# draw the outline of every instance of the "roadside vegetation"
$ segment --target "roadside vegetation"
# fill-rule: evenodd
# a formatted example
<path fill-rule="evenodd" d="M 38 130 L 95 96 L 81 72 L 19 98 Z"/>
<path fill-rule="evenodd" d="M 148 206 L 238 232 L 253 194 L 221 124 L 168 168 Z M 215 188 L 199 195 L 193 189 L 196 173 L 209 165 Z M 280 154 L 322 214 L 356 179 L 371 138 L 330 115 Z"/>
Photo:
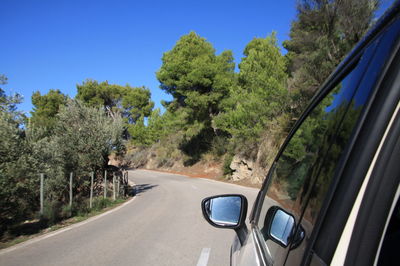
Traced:
<path fill-rule="evenodd" d="M 103 190 L 104 170 L 107 169 L 108 157 L 112 152 L 116 157 L 123 152 L 125 148 L 122 137 L 124 132 L 123 119 L 119 112 L 109 116 L 104 109 L 87 105 L 78 99 L 70 99 L 58 91 L 51 91 L 46 95 L 42 96 L 38 93 L 34 93 L 32 97 L 35 107 L 30 119 L 16 110 L 16 104 L 22 99 L 17 95 L 7 97 L 1 89 L 0 108 L 0 152 L 0 227 L 1 237 L 7 234 L 10 228 L 27 220 L 40 219 L 42 224 L 49 225 L 79 213 L 85 213 L 89 207 L 88 201 L 90 190 L 90 174 L 94 172 L 94 189 L 95 195 L 99 195 Z M 45 178 L 44 187 L 44 210 L 42 215 L 38 215 L 40 200 L 40 181 L 39 174 L 44 174 Z M 72 171 L 74 176 L 73 183 L 73 201 L 70 207 L 69 175 Z M 2 84 L 8 82 L 4 74 L 1 78 Z"/>
<path fill-rule="evenodd" d="M 251 165 L 250 170 L 261 169 L 257 182 L 261 182 L 265 171 L 270 165 L 281 143 L 296 120 L 318 88 L 343 58 L 362 37 L 374 21 L 374 14 L 379 4 L 379 0 L 300 0 L 297 7 L 297 17 L 292 23 L 289 39 L 282 44 L 288 53 L 282 54 L 274 31 L 264 38 L 254 38 L 244 48 L 240 63 L 236 66 L 232 52 L 228 50 L 217 54 L 211 43 L 193 31 L 181 37 L 173 48 L 162 55 L 162 64 L 156 75 L 161 89 L 172 96 L 172 101 L 162 103 L 165 110 L 154 109 L 149 89 L 143 86 L 135 87 L 88 79 L 77 85 L 77 94 L 73 99 L 58 90 L 51 90 L 46 94 L 34 92 L 31 99 L 34 107 L 29 117 L 19 112 L 16 106 L 23 100 L 20 95 L 6 95 L 0 87 L 0 237 L 5 237 L 27 220 L 37 219 L 47 226 L 64 219 L 89 213 L 87 200 L 89 196 L 90 173 L 94 172 L 97 195 L 102 191 L 103 174 L 111 156 L 122 165 L 135 167 L 172 168 L 178 165 L 188 167 L 204 162 L 216 162 L 228 178 L 233 174 L 232 163 L 237 157 Z M 46 175 L 45 213 L 38 217 L 39 203 L 39 173 Z M 74 204 L 69 208 L 69 175 L 74 172 Z M 287 155 L 295 159 L 303 151 L 300 142 L 298 148 Z M 0 75 L 0 86 L 7 84 L 7 76 Z"/>
<path fill-rule="evenodd" d="M 147 119 L 147 125 L 141 121 L 132 126 L 131 142 L 135 148 L 124 158 L 137 167 L 143 166 L 172 169 L 181 165 L 188 167 L 202 162 L 215 161 L 222 167 L 221 172 L 228 177 L 238 169 L 232 169 L 232 161 L 236 161 L 248 167 L 249 171 L 255 173 L 254 182 L 261 182 L 277 151 L 288 132 L 319 87 L 344 57 L 362 37 L 374 22 L 374 13 L 379 5 L 379 1 L 371 0 L 351 0 L 337 1 L 315 0 L 301 0 L 297 6 L 298 16 L 292 23 L 289 40 L 282 43 L 287 52 L 285 56 L 279 47 L 275 32 L 264 38 L 254 38 L 244 48 L 241 60 L 236 69 L 232 52 L 228 50 L 217 55 L 211 43 L 194 32 L 181 37 L 173 48 L 162 56 L 162 65 L 156 74 L 161 89 L 173 96 L 173 101 L 162 103 L 166 111 L 161 114 L 160 110 L 154 110 Z M 300 146 L 291 156 L 296 159 L 296 153 L 301 152 Z"/>
<path fill-rule="evenodd" d="M 58 213 L 54 211 L 57 210 L 48 205 L 46 206 L 44 215 L 41 219 L 39 218 L 22 222 L 18 224 L 14 224 L 8 228 L 8 229 L 3 235 L 0 242 L 0 249 L 6 248 L 23 242 L 46 233 L 48 233 L 82 221 L 105 212 L 124 203 L 126 199 L 120 198 L 114 201 L 110 199 L 105 199 L 102 197 L 98 197 L 94 199 L 92 210 L 88 208 L 74 209 L 72 214 L 69 209 L 65 208 Z"/>

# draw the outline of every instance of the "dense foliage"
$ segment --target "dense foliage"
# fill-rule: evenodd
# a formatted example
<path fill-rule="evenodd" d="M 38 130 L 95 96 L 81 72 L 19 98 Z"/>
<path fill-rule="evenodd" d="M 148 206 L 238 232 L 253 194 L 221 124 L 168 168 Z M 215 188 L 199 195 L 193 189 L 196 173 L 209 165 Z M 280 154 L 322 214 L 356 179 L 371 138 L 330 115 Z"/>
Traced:
<path fill-rule="evenodd" d="M 8 226 L 15 224 L 30 217 L 34 217 L 38 210 L 39 204 L 39 173 L 45 174 L 45 199 L 48 212 L 54 217 L 60 213 L 53 214 L 69 201 L 69 192 L 68 187 L 69 175 L 72 171 L 74 175 L 73 187 L 74 205 L 79 207 L 83 199 L 88 197 L 89 189 L 90 172 L 97 172 L 95 183 L 102 182 L 102 171 L 108 163 L 108 156 L 113 152 L 118 152 L 124 149 L 122 135 L 124 127 L 122 117 L 117 114 L 112 118 L 100 109 L 87 106 L 78 100 L 69 99 L 58 91 L 51 90 L 48 94 L 42 96 L 39 92 L 33 95 L 35 108 L 31 119 L 27 119 L 15 110 L 16 97 L 1 95 L 2 108 L 0 112 L 0 197 L 0 218 L 1 230 L 2 234 Z"/>
<path fill-rule="evenodd" d="M 266 38 L 254 38 L 246 47 L 244 51 L 244 57 L 239 65 L 238 84 L 231 87 L 229 97 L 226 97 L 223 102 L 223 109 L 216 119 L 216 123 L 218 127 L 229 133 L 231 137 L 238 138 L 242 140 L 246 140 L 257 141 L 261 134 L 270 122 L 283 113 L 287 107 L 287 95 L 286 82 L 287 78 L 286 69 L 286 62 L 278 47 L 275 34 L 274 33 Z"/>
<path fill-rule="evenodd" d="M 89 106 L 105 109 L 103 110 L 113 118 L 115 118 L 118 113 L 123 117 L 126 131 L 131 135 L 136 143 L 145 143 L 142 135 L 137 133 L 143 124 L 144 119 L 150 115 L 155 104 L 151 100 L 151 95 L 149 89 L 142 87 L 132 87 L 128 85 L 124 86 L 114 84 L 110 84 L 106 81 L 100 83 L 94 80 L 88 79 L 80 85 L 77 85 L 77 94 L 76 98 L 84 102 Z"/>
<path fill-rule="evenodd" d="M 161 89 L 172 95 L 173 100 L 165 104 L 168 114 L 164 117 L 168 120 L 174 120 L 176 116 L 181 121 L 176 121 L 178 128 L 183 134 L 183 139 L 181 143 L 181 149 L 187 154 L 195 158 L 195 160 L 199 159 L 200 154 L 209 150 L 213 140 L 218 134 L 217 129 L 213 124 L 213 119 L 221 110 L 221 102 L 229 93 L 230 88 L 235 85 L 235 78 L 233 58 L 231 51 L 225 51 L 219 55 L 215 55 L 215 50 L 211 44 L 194 32 L 190 32 L 188 35 L 182 36 L 171 51 L 164 53 L 162 60 L 163 64 L 157 74 Z"/>
<path fill-rule="evenodd" d="M 293 105 L 298 113 L 302 111 L 310 98 L 344 57 L 362 37 L 370 26 L 372 22 L 373 16 L 378 6 L 379 0 L 343 0 L 339 1 L 325 0 L 303 0 L 298 2 L 297 8 L 298 12 L 297 19 L 292 24 L 290 35 L 290 39 L 282 43 L 288 52 L 286 56 L 289 62 L 289 72 L 291 77 L 290 84 L 290 90 L 294 91 L 294 98 Z"/>
<path fill-rule="evenodd" d="M 57 120 L 56 115 L 59 111 L 60 106 L 65 105 L 67 101 L 67 95 L 62 94 L 60 90 L 51 90 L 45 95 L 43 95 L 38 91 L 34 93 L 31 98 L 33 106 L 33 111 L 31 112 L 32 116 L 30 122 L 36 126 L 44 127 L 48 130 L 51 131 L 55 125 Z"/>

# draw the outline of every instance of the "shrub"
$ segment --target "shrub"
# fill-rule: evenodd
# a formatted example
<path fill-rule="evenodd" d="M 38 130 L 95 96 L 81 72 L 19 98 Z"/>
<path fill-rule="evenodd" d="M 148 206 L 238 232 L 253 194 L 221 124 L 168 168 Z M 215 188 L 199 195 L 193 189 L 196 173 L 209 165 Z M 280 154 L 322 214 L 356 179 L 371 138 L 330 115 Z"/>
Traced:
<path fill-rule="evenodd" d="M 233 171 L 230 167 L 230 165 L 233 159 L 234 155 L 231 153 L 227 153 L 224 158 L 223 168 L 223 172 L 225 176 L 231 175 L 233 172 Z"/>
<path fill-rule="evenodd" d="M 111 199 L 107 198 L 99 197 L 93 199 L 93 210 L 101 210 L 111 205 L 112 205 L 112 203 Z"/>
<path fill-rule="evenodd" d="M 45 202 L 44 204 L 43 213 L 41 217 L 41 220 L 46 221 L 44 222 L 48 224 L 46 225 L 51 225 L 61 220 L 63 211 L 62 213 L 63 208 L 62 203 L 57 201 L 51 201 L 49 202 Z"/>

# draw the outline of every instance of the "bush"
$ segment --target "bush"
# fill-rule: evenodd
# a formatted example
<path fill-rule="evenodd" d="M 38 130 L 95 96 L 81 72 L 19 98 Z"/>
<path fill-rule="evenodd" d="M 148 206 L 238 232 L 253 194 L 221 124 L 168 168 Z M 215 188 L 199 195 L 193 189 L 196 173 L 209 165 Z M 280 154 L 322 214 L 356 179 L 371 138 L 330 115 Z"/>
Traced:
<path fill-rule="evenodd" d="M 138 168 L 142 167 L 147 164 L 149 153 L 149 149 L 143 148 L 138 148 L 128 152 L 124 157 L 124 161 L 125 161 L 127 165 L 129 165 L 134 168 Z"/>
<path fill-rule="evenodd" d="M 69 205 L 63 205 L 61 209 L 60 218 L 64 219 L 69 218 L 73 215 L 73 210 L 74 204 L 71 208 Z"/>
<path fill-rule="evenodd" d="M 230 175 L 234 172 L 233 171 L 230 167 L 230 165 L 233 159 L 234 155 L 231 153 L 227 153 L 224 158 L 223 168 L 223 172 L 225 176 Z"/>
<path fill-rule="evenodd" d="M 211 146 L 211 153 L 219 157 L 223 156 L 228 150 L 229 140 L 227 136 L 217 136 L 213 138 Z"/>
<path fill-rule="evenodd" d="M 50 202 L 45 202 L 42 215 L 40 218 L 48 224 L 46 225 L 51 225 L 56 223 L 62 219 L 62 214 L 66 214 L 62 212 L 63 208 L 62 203 L 57 201 L 52 201 Z"/>
<path fill-rule="evenodd" d="M 98 211 L 103 209 L 107 207 L 112 205 L 112 200 L 108 198 L 98 197 L 93 199 L 93 208 L 91 209 Z"/>
<path fill-rule="evenodd" d="M 86 200 L 84 200 L 78 203 L 74 204 L 73 205 L 72 212 L 73 216 L 84 216 L 89 213 L 91 211 L 89 207 L 89 201 L 85 199 Z"/>

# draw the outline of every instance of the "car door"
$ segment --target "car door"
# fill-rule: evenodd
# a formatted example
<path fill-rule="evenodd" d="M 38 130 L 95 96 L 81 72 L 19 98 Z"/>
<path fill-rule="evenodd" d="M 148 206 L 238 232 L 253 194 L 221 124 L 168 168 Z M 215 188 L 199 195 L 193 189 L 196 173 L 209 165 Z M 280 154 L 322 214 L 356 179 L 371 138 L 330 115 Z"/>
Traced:
<path fill-rule="evenodd" d="M 364 47 L 334 76 L 330 80 L 308 108 L 288 137 L 269 172 L 268 177 L 258 198 L 251 223 L 255 235 L 260 246 L 262 259 L 265 264 L 284 265 L 298 265 L 306 258 L 316 234 L 315 228 L 320 224 L 321 213 L 325 213 L 324 206 L 340 176 L 339 170 L 346 160 L 350 145 L 354 139 L 367 103 L 372 93 L 386 60 L 381 53 L 376 53 L 376 49 L 381 49 L 382 36 L 378 36 Z M 271 235 L 271 227 L 274 223 L 271 208 L 278 208 L 294 218 L 292 242 L 286 245 Z M 293 239 L 297 239 L 297 243 L 293 243 Z"/>
<path fill-rule="evenodd" d="M 322 210 L 319 215 L 318 219 L 315 223 L 303 263 L 322 264 L 331 264 L 334 251 L 345 259 L 347 247 L 339 242 L 350 213 L 356 206 L 358 194 L 363 184 L 367 180 L 369 173 L 375 172 L 379 169 L 375 166 L 383 165 L 386 170 L 386 164 L 378 164 L 373 167 L 376 155 L 382 156 L 383 152 L 378 152 L 387 130 L 400 97 L 399 82 L 399 61 L 400 55 L 398 51 L 400 36 L 400 21 L 398 16 L 384 26 L 373 42 L 377 43 L 377 48 L 355 95 L 354 100 L 358 107 L 362 106 L 362 110 L 341 160 L 336 168 L 335 173 L 326 194 Z M 367 258 L 366 254 L 374 254 L 371 249 L 362 251 L 361 247 L 367 242 L 372 246 L 376 247 L 379 241 L 374 242 L 366 230 L 371 224 L 378 225 L 377 221 L 370 217 L 380 217 L 384 219 L 387 215 L 382 207 L 386 205 L 382 202 L 385 197 L 389 197 L 397 185 L 388 185 L 378 193 L 366 193 L 365 198 L 374 201 L 376 200 L 380 202 L 379 208 L 374 208 L 364 200 L 363 206 L 359 207 L 362 215 L 357 220 L 368 223 L 366 227 L 356 226 L 354 232 L 350 232 L 352 240 L 362 235 L 366 241 L 350 245 L 353 253 L 361 254 L 359 258 Z M 371 179 L 380 184 L 394 179 L 394 175 L 382 174 Z M 322 172 L 327 174 L 330 164 L 326 164 Z M 348 116 L 357 111 L 353 108 L 349 108 Z M 390 155 L 385 158 L 383 162 L 390 162 Z M 312 210 L 312 206 L 308 205 L 305 211 Z M 359 259 L 348 264 L 353 266 Z M 286 261 L 291 262 L 291 254 Z M 314 191 L 313 195 L 318 195 L 318 191 Z M 379 186 L 373 185 L 371 189 Z M 392 197 L 388 202 L 392 203 Z M 394 147 L 391 143 L 390 148 Z"/>

